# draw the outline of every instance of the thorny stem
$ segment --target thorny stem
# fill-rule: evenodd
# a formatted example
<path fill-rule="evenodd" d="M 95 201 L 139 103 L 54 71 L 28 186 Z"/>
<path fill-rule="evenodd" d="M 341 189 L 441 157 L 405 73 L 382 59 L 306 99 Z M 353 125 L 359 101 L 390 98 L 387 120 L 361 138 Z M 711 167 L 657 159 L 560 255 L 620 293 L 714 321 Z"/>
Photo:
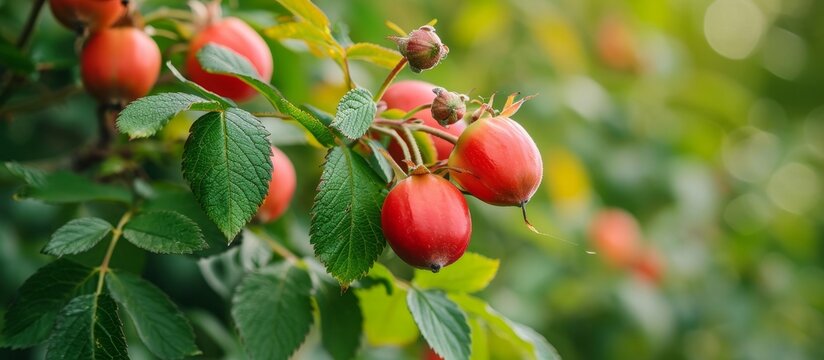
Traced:
<path fill-rule="evenodd" d="M 407 126 L 401 128 L 412 150 L 414 157 L 416 165 L 423 165 L 423 162 L 421 154 L 420 149 L 414 136 L 412 132 Z"/>
<path fill-rule="evenodd" d="M 369 127 L 374 130 L 388 135 L 392 137 L 396 142 L 400 146 L 404 156 L 404 160 L 411 161 L 411 157 L 409 149 L 405 141 L 401 137 L 395 130 L 377 126 L 373 126 Z"/>
<path fill-rule="evenodd" d="M 411 118 L 420 111 L 431 108 L 431 103 L 427 103 L 416 107 L 410 110 L 403 116 L 402 120 L 407 120 Z"/>
<path fill-rule="evenodd" d="M 132 215 L 132 210 L 125 212 L 119 221 L 117 227 L 112 232 L 112 238 L 106 252 L 102 262 L 99 268 L 99 277 L 95 295 L 101 295 L 106 272 L 109 270 L 109 265 L 115 248 L 118 241 L 122 234 L 123 228 L 130 219 Z"/>
<path fill-rule="evenodd" d="M 297 264 L 300 260 L 297 256 L 284 246 L 279 243 L 265 232 L 262 228 L 258 227 L 250 228 L 254 234 L 265 241 L 272 251 L 288 261 L 293 264 Z"/>
<path fill-rule="evenodd" d="M 373 99 L 376 103 L 380 100 L 387 89 L 392 82 L 406 65 L 408 60 L 404 57 L 398 63 L 388 75 L 376 94 Z"/>

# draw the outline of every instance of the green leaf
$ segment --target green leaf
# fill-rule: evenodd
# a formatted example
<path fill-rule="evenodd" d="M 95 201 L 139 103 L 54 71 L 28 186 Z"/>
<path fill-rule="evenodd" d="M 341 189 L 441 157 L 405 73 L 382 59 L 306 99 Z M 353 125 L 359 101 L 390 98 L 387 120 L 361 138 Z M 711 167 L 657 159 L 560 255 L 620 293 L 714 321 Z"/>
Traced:
<path fill-rule="evenodd" d="M 392 166 L 389 162 L 379 151 L 381 145 L 375 140 L 371 139 L 367 139 L 364 141 L 366 145 L 364 150 L 365 154 L 361 154 L 370 166 L 381 178 L 386 183 L 392 181 L 394 173 L 393 172 Z"/>
<path fill-rule="evenodd" d="M 380 285 L 384 287 L 387 294 L 392 295 L 395 289 L 395 277 L 385 266 L 380 263 L 376 262 L 365 277 L 361 278 L 358 282 L 358 287 L 365 289 L 376 285 Z"/>
<path fill-rule="evenodd" d="M 247 112 L 236 108 L 231 108 L 223 112 L 208 113 L 196 121 L 193 125 L 183 150 L 183 176 L 188 182 L 196 198 L 206 213 L 230 241 L 253 216 L 262 203 L 267 193 L 272 171 L 271 157 L 271 149 L 267 138 L 268 134 L 260 123 L 258 119 Z"/>
<path fill-rule="evenodd" d="M 363 325 L 363 317 L 358 299 L 352 290 L 342 292 L 337 283 L 323 282 L 317 290 L 315 295 L 320 315 L 320 320 L 322 343 L 324 347 L 332 356 L 336 360 L 344 360 L 354 358 L 360 343 Z"/>
<path fill-rule="evenodd" d="M 357 139 L 364 135 L 373 121 L 375 117 L 377 109 L 375 104 L 372 100 L 372 95 L 368 90 L 361 88 L 349 90 L 342 98 L 338 105 L 334 120 L 331 126 L 337 129 L 345 136 L 351 140 Z"/>
<path fill-rule="evenodd" d="M 49 242 L 42 251 L 43 253 L 58 256 L 81 253 L 86 251 L 92 248 L 108 234 L 113 230 L 112 225 L 106 221 L 98 218 L 79 218 L 70 221 L 55 232 L 52 236 Z"/>
<path fill-rule="evenodd" d="M 14 45 L 0 38 L 0 65 L 20 75 L 27 75 L 33 73 L 36 69 L 35 64 L 30 57 L 26 55 Z"/>
<path fill-rule="evenodd" d="M 278 40 L 283 40 L 290 39 L 303 41 L 314 55 L 320 57 L 327 57 L 332 59 L 339 63 L 344 60 L 345 54 L 345 50 L 337 42 L 332 35 L 329 29 L 319 28 L 307 22 L 285 22 L 265 29 L 264 33 L 267 37 Z"/>
<path fill-rule="evenodd" d="M 146 280 L 128 273 L 120 273 L 108 272 L 106 276 L 106 283 L 112 297 L 124 308 L 134 324 L 140 338 L 153 354 L 164 359 L 176 359 L 196 355 L 200 353 L 195 343 L 194 331 L 186 318 L 177 307 L 162 291 Z"/>
<path fill-rule="evenodd" d="M 258 272 L 248 274 L 237 287 L 232 303 L 232 314 L 248 355 L 253 359 L 288 359 L 304 340 L 313 321 L 310 292 L 312 288 L 311 280 L 307 271 L 285 264 L 263 268 Z"/>
<path fill-rule="evenodd" d="M 328 29 L 330 22 L 324 13 L 314 4 L 309 0 L 278 0 L 276 1 L 293 14 L 302 18 L 309 23 L 320 29 Z"/>
<path fill-rule="evenodd" d="M 536 359 L 543 360 L 562 360 L 556 349 L 540 334 L 531 328 L 521 324 L 510 321 L 510 324 L 517 335 L 522 339 L 532 344 L 533 345 Z"/>
<path fill-rule="evenodd" d="M 201 208 L 191 191 L 183 185 L 173 184 L 153 184 L 150 194 L 143 204 L 142 211 L 162 211 L 160 210 L 173 211 L 182 214 L 195 222 L 202 233 L 205 241 L 208 247 L 193 254 L 200 257 L 220 253 L 226 250 L 226 238 L 220 230 Z"/>
<path fill-rule="evenodd" d="M 198 53 L 198 59 L 204 69 L 208 72 L 226 75 L 234 76 L 251 86 L 263 95 L 273 106 L 294 119 L 306 128 L 317 140 L 321 144 L 328 147 L 334 144 L 334 136 L 320 121 L 298 108 L 287 100 L 271 85 L 260 80 L 258 73 L 248 60 L 229 48 L 215 44 L 207 44 Z"/>
<path fill-rule="evenodd" d="M 414 321 L 406 306 L 407 290 L 400 288 L 395 288 L 390 294 L 382 287 L 376 286 L 365 289 L 357 289 L 356 294 L 360 300 L 364 321 L 364 331 L 368 343 L 373 346 L 404 346 L 415 342 L 418 338 L 419 333 Z"/>
<path fill-rule="evenodd" d="M 488 335 L 486 329 L 479 319 L 473 318 L 467 318 L 471 332 L 471 360 L 485 360 L 489 359 Z"/>
<path fill-rule="evenodd" d="M 369 43 L 357 43 L 350 46 L 346 49 L 347 58 L 357 60 L 366 61 L 388 69 L 393 69 L 399 62 L 402 58 L 402 56 L 398 51 L 380 46 L 380 45 Z"/>
<path fill-rule="evenodd" d="M 465 314 L 456 304 L 447 298 L 443 292 L 437 291 L 423 291 L 411 288 L 407 296 L 407 303 L 410 311 L 423 336 L 432 349 L 446 360 L 461 359 L 468 359 L 470 355 L 470 331 Z"/>
<path fill-rule="evenodd" d="M 102 294 L 98 296 L 94 294 L 89 294 L 74 298 L 63 308 L 58 316 L 53 333 L 50 338 L 45 360 L 58 359 L 128 359 L 127 347 L 123 331 L 123 325 L 117 313 L 117 305 L 109 296 Z"/>
<path fill-rule="evenodd" d="M 62 307 L 73 297 L 82 292 L 87 281 L 96 273 L 91 269 L 64 259 L 59 259 L 42 268 L 26 280 L 19 290 L 19 295 L 9 308 L 5 316 L 5 325 L 3 332 L 5 339 L 5 345 L 15 348 L 23 348 L 35 345 L 47 339 L 53 327 L 56 316 Z"/>
<path fill-rule="evenodd" d="M 166 65 L 172 75 L 188 87 L 202 95 L 205 99 L 213 100 L 223 105 L 223 108 L 236 107 L 236 103 L 230 99 L 221 96 L 204 88 L 198 84 L 192 81 L 187 79 L 181 74 L 179 70 L 172 65 L 171 61 L 167 61 Z"/>
<path fill-rule="evenodd" d="M 286 100 L 285 98 L 278 99 L 278 108 L 284 113 L 290 116 L 308 130 L 321 145 L 328 147 L 333 146 L 335 141 L 334 135 L 330 131 L 318 118 L 302 110 Z"/>
<path fill-rule="evenodd" d="M 386 244 L 380 225 L 380 212 L 385 196 L 384 185 L 364 160 L 346 147 L 335 147 L 328 152 L 314 204 L 311 212 L 310 241 L 314 248 L 315 255 L 325 266 L 327 271 L 345 286 L 366 274 L 383 250 Z"/>
<path fill-rule="evenodd" d="M 123 229 L 123 236 L 133 244 L 143 249 L 156 253 L 190 254 L 195 251 L 201 250 L 208 246 L 204 240 L 201 231 L 195 222 L 180 213 L 169 211 L 152 211 L 139 213 L 128 222 Z"/>
<path fill-rule="evenodd" d="M 416 270 L 413 283 L 418 287 L 426 289 L 431 288 L 435 288 L 451 292 L 466 292 L 470 293 L 482 290 L 488 286 L 488 285 L 495 276 L 499 266 L 499 260 L 485 257 L 475 253 L 467 252 L 458 261 L 451 265 L 444 268 L 437 274 L 428 271 Z"/>
<path fill-rule="evenodd" d="M 184 93 L 162 93 L 155 95 L 144 97 L 131 102 L 119 115 L 117 119 L 117 126 L 120 132 L 127 134 L 132 138 L 141 138 L 153 135 L 169 122 L 174 116 L 181 112 L 190 110 L 201 111 L 217 111 L 222 109 L 221 103 L 215 101 L 207 100 L 201 97 Z"/>
<path fill-rule="evenodd" d="M 41 177 L 30 178 L 35 181 L 30 183 L 19 190 L 15 196 L 21 198 L 32 198 L 51 203 L 73 203 L 99 200 L 102 201 L 113 201 L 125 203 L 131 203 L 132 195 L 126 187 L 116 185 L 100 184 L 79 175 L 68 172 L 57 172 Z M 31 176 L 31 172 L 23 176 Z"/>
<path fill-rule="evenodd" d="M 485 322 L 491 331 L 523 352 L 525 357 L 544 360 L 560 360 L 560 357 L 552 346 L 542 336 L 531 329 L 508 319 L 493 309 L 482 300 L 466 294 L 453 294 L 449 297 L 462 308 L 469 316 L 481 319 Z"/>
<path fill-rule="evenodd" d="M 334 119 L 334 116 L 320 109 L 309 104 L 304 104 L 300 107 L 302 109 L 310 114 L 316 118 L 325 126 L 329 127 Z"/>
<path fill-rule="evenodd" d="M 13 175 L 24 181 L 26 184 L 38 187 L 43 186 L 46 182 L 46 173 L 38 169 L 34 168 L 27 167 L 15 162 L 6 162 L 5 165 L 8 171 Z"/>

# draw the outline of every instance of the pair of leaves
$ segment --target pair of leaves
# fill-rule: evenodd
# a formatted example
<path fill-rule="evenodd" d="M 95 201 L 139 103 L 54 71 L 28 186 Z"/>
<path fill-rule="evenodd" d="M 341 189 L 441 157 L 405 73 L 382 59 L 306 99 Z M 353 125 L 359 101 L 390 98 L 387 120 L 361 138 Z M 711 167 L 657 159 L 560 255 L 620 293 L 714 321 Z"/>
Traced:
<path fill-rule="evenodd" d="M 126 345 L 123 335 L 122 324 L 117 313 L 117 305 L 112 298 L 123 306 L 134 322 L 141 339 L 154 354 L 162 358 L 180 358 L 198 353 L 191 327 L 177 308 L 160 290 L 141 278 L 125 273 L 108 273 L 105 280 L 111 296 L 94 292 L 98 271 L 64 259 L 59 259 L 40 269 L 26 281 L 20 289 L 18 297 L 6 313 L 3 333 L 7 346 L 14 348 L 30 347 L 49 339 L 46 359 L 75 358 L 127 358 Z"/>
<path fill-rule="evenodd" d="M 106 276 L 106 283 L 111 295 L 100 293 L 86 294 L 74 298 L 62 309 L 57 317 L 47 350 L 46 359 L 64 359 L 68 358 L 87 359 L 128 359 L 127 347 L 123 331 L 123 325 L 118 313 L 118 303 L 122 306 L 133 322 L 140 338 L 153 354 L 163 359 L 174 359 L 200 354 L 194 340 L 194 331 L 186 318 L 164 293 L 148 282 L 136 276 L 125 273 L 117 274 L 110 272 Z"/>
<path fill-rule="evenodd" d="M 146 250 L 157 253 L 166 253 L 187 254 L 207 247 L 200 230 L 196 223 L 181 214 L 170 211 L 151 211 L 141 213 L 130 220 L 123 228 L 123 236 L 137 246 Z M 57 230 L 43 250 L 43 253 L 59 256 L 84 252 L 92 248 L 111 232 L 114 228 L 107 221 L 97 218 L 78 218 L 71 221 Z"/>

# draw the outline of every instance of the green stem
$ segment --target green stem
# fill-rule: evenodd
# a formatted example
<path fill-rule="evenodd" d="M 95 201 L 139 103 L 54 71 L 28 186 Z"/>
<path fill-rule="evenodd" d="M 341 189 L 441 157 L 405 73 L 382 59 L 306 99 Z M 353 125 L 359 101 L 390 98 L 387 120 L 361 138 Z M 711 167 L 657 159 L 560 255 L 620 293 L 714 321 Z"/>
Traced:
<path fill-rule="evenodd" d="M 408 125 L 407 127 L 411 130 L 425 132 L 438 137 L 447 141 L 453 144 L 457 144 L 458 137 L 442 130 L 422 124 L 418 125 Z"/>
<path fill-rule="evenodd" d="M 344 75 L 347 86 L 350 90 L 355 88 L 355 86 L 352 80 L 351 75 L 351 71 L 349 66 L 348 59 L 344 57 L 344 58 L 341 65 Z"/>
<path fill-rule="evenodd" d="M 101 295 L 106 272 L 109 270 L 109 265 L 115 248 L 118 241 L 122 234 L 123 228 L 130 219 L 132 215 L 131 209 L 125 213 L 123 215 L 119 221 L 117 226 L 112 232 L 112 238 L 102 262 L 99 268 L 99 278 L 95 295 Z"/>
<path fill-rule="evenodd" d="M 397 121 L 388 120 L 384 119 L 376 119 L 375 124 L 396 128 L 409 128 L 410 130 L 417 131 L 425 132 L 438 137 L 447 141 L 453 144 L 457 144 L 458 137 L 447 132 L 433 127 L 422 124 L 409 124 Z"/>
<path fill-rule="evenodd" d="M 291 263 L 295 264 L 299 263 L 300 259 L 293 253 L 287 248 L 276 241 L 270 236 L 260 227 L 249 228 L 253 231 L 252 232 L 260 238 L 265 241 L 272 251 L 277 254 Z"/>
<path fill-rule="evenodd" d="M 409 111 L 403 116 L 402 120 L 407 120 L 411 118 L 420 111 L 431 108 L 431 103 L 426 103 L 428 104 L 421 105 L 417 107 L 416 107 Z"/>
<path fill-rule="evenodd" d="M 406 65 L 407 64 L 407 60 L 404 56 L 388 75 L 376 94 L 373 99 L 376 103 L 380 100 L 387 89 L 392 82 Z"/>
<path fill-rule="evenodd" d="M 294 119 L 291 116 L 277 112 L 252 112 L 252 115 L 259 117 L 277 118 L 281 119 L 288 120 Z"/>
<path fill-rule="evenodd" d="M 388 135 L 393 138 L 396 142 L 400 146 L 404 156 L 404 160 L 411 161 L 411 154 L 408 147 L 406 143 L 403 139 L 398 133 L 398 132 L 392 129 L 385 128 L 377 126 L 371 126 L 371 129 Z"/>
<path fill-rule="evenodd" d="M 415 165 L 423 165 L 423 162 L 421 154 L 420 149 L 414 136 L 411 130 L 407 126 L 403 126 L 402 130 L 408 141 L 413 153 L 415 160 Z"/>

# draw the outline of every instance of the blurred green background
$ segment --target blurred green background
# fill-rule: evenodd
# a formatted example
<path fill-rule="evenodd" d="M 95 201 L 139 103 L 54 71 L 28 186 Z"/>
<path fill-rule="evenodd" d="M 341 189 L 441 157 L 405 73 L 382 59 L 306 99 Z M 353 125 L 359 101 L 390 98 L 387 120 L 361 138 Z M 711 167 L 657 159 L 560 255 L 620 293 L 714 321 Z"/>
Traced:
<path fill-rule="evenodd" d="M 824 359 L 824 202 L 824 2 L 815 0 L 656 0 L 610 1 L 578 0 L 440 1 L 318 0 L 332 21 L 347 25 L 351 39 L 391 46 L 384 19 L 410 30 L 437 17 L 437 31 L 452 52 L 437 68 L 417 75 L 405 70 L 400 78 L 416 78 L 471 95 L 541 94 L 525 105 L 515 118 L 530 132 L 542 151 L 546 170 L 543 185 L 528 207 L 531 222 L 554 237 L 535 235 L 524 226 L 518 208 L 495 208 L 470 200 L 474 229 L 470 250 L 502 260 L 498 277 L 481 295 L 500 312 L 541 332 L 566 359 Z M 0 161 L 12 160 L 49 169 L 67 167 L 70 157 L 94 142 L 96 130 L 95 100 L 77 89 L 79 82 L 74 35 L 56 24 L 45 8 L 31 41 L 30 54 L 41 67 L 26 83 L 15 88 L 0 110 Z M 38 253 L 55 229 L 78 215 L 107 213 L 107 203 L 57 207 L 30 200 L 13 201 L 12 195 L 20 183 L 2 170 L 0 177 L 0 314 L 23 281 L 51 258 Z M 231 344 L 227 302 L 205 282 L 195 257 L 150 255 L 124 246 L 115 262 L 139 272 L 165 290 L 191 316 L 201 339 L 224 339 L 201 344 L 207 358 L 225 355 Z M 276 63 L 273 83 L 297 103 L 309 103 L 331 111 L 344 91 L 340 70 L 329 60 L 312 57 L 301 44 L 270 42 Z M 660 272 L 658 280 L 631 270 L 610 266 L 588 236 L 592 218 L 603 208 L 622 208 L 640 221 L 644 247 L 659 254 Z M 272 226 L 299 251 L 309 255 L 308 214 L 320 171 L 321 152 L 304 144 L 293 130 L 273 134 L 273 141 L 291 157 L 298 171 L 298 192 L 285 219 Z M 166 148 L 162 158 L 147 157 L 141 164 L 156 179 L 179 181 L 180 139 L 191 120 L 180 119 L 155 140 L 141 143 L 147 155 Z M 273 24 L 283 11 L 268 1 L 226 0 L 225 13 L 245 19 L 259 30 Z M 0 37 L 5 44 L 16 41 L 32 1 L 0 0 Z M 353 78 L 359 85 L 375 90 L 388 71 L 367 64 L 352 63 Z M 417 358 L 421 344 L 404 349 L 364 349 L 363 358 Z M 298 358 L 324 358 L 315 333 L 299 353 Z M 145 15 L 163 6 L 185 7 L 182 1 L 147 0 L 138 2 Z M 42 358 L 44 349 L 11 352 L 0 349 L 0 358 Z M 387 249 L 383 259 L 400 277 L 412 274 Z M 131 160 L 115 159 L 105 164 L 114 170 L 136 165 Z M 134 358 L 150 356 L 139 344 L 129 344 Z M 267 112 L 268 105 L 260 99 L 244 107 Z M 157 90 L 177 87 L 164 74 Z M 163 50 L 170 41 L 156 37 Z"/>

